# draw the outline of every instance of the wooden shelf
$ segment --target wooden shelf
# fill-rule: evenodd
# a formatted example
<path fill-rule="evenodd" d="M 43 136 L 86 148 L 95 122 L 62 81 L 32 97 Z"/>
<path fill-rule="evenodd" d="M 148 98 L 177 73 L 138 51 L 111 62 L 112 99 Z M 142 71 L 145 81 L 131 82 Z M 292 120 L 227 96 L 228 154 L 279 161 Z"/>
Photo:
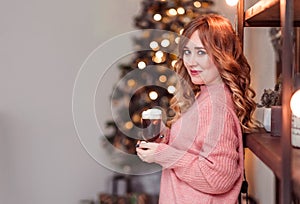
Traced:
<path fill-rule="evenodd" d="M 279 196 L 276 196 L 276 203 L 284 204 L 291 203 L 292 190 L 300 199 L 300 172 L 296 172 L 300 167 L 300 150 L 298 150 L 291 148 L 291 113 L 289 105 L 293 87 L 292 81 L 294 69 L 293 66 L 293 45 L 294 41 L 293 36 L 294 26 L 300 26 L 300 0 L 260 0 L 253 6 L 245 11 L 244 8 L 244 0 L 240 0 L 237 8 L 238 18 L 238 23 L 237 27 L 238 35 L 243 43 L 244 37 L 244 27 L 282 27 L 282 63 L 282 132 L 282 136 L 278 138 L 273 137 L 266 133 L 256 133 L 247 135 L 246 144 L 251 150 L 256 155 L 268 166 L 269 166 L 276 176 L 276 189 Z"/>
<path fill-rule="evenodd" d="M 273 171 L 276 177 L 280 180 L 282 175 L 281 168 L 282 161 L 281 152 L 281 137 L 274 137 L 262 130 L 257 133 L 246 134 L 246 147 L 248 148 L 262 161 Z M 293 192 L 300 198 L 300 170 L 299 172 L 300 166 L 300 149 L 292 148 L 292 178 Z"/>
<path fill-rule="evenodd" d="M 273 171 L 275 175 L 279 178 L 281 177 L 281 167 L 280 169 L 281 161 L 281 150 L 280 139 L 281 138 L 277 137 L 270 136 L 270 134 L 262 131 L 261 132 L 248 134 L 246 136 L 246 147 L 247 147 L 262 161 Z"/>
<path fill-rule="evenodd" d="M 245 11 L 245 27 L 280 27 L 280 0 L 260 0 L 253 6 Z M 294 26 L 300 26 L 300 1 L 298 0 L 294 0 Z"/>

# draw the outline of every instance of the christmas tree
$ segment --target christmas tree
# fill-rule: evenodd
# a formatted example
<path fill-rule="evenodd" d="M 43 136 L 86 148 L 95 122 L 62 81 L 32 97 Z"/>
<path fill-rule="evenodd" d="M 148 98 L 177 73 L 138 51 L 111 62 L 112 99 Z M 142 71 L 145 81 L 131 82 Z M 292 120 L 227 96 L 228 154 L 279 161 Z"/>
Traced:
<path fill-rule="evenodd" d="M 139 50 L 139 47 L 148 47 L 148 50 L 142 50 L 133 54 L 130 64 L 120 64 L 121 77 L 121 82 L 116 86 L 111 98 L 112 106 L 117 106 L 115 114 L 118 117 L 113 121 L 106 122 L 108 127 L 113 127 L 115 131 L 106 137 L 114 146 L 122 151 L 132 154 L 135 154 L 135 145 L 138 138 L 128 137 L 136 134 L 134 127 L 141 127 L 141 112 L 149 108 L 158 107 L 165 112 L 164 123 L 172 117 L 172 111 L 169 107 L 169 102 L 175 91 L 176 78 L 171 70 L 176 62 L 176 55 L 173 53 L 177 46 L 179 39 L 178 35 L 183 31 L 183 27 L 193 19 L 202 14 L 207 13 L 212 13 L 213 1 L 209 0 L 145 0 L 141 2 L 142 8 L 139 15 L 136 16 L 134 20 L 136 28 L 141 29 L 143 33 L 142 35 L 133 39 L 135 47 Z M 138 74 L 128 74 L 138 69 Z"/>

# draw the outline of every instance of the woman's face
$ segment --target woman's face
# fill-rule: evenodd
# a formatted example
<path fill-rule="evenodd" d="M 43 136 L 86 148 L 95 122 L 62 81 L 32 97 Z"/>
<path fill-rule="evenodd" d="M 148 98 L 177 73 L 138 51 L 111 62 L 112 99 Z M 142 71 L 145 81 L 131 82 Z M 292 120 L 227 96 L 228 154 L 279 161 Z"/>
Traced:
<path fill-rule="evenodd" d="M 183 50 L 183 62 L 191 78 L 191 81 L 196 85 L 210 85 L 220 83 L 222 82 L 219 72 L 217 68 L 210 57 L 209 56 L 200 39 L 198 33 L 198 31 L 195 31 L 186 45 Z"/>

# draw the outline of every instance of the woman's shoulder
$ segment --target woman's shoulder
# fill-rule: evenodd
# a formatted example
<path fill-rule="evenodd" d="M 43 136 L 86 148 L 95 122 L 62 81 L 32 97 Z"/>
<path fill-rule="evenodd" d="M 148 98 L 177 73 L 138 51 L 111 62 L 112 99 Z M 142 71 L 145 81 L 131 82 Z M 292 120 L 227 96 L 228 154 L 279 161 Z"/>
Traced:
<path fill-rule="evenodd" d="M 232 98 L 232 94 L 228 87 L 224 84 L 220 84 L 216 85 L 210 86 L 205 86 L 201 89 L 201 93 L 199 97 L 197 98 L 197 102 L 200 107 L 206 106 L 221 107 L 225 108 L 234 109 L 233 101 Z"/>

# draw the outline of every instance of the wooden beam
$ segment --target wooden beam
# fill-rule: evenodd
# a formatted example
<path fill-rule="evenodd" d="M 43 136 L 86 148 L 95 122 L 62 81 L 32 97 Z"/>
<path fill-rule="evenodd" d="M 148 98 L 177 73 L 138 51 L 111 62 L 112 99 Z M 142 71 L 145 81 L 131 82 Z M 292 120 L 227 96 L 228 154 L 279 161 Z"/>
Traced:
<path fill-rule="evenodd" d="M 294 0 L 280 0 L 280 17 L 281 21 L 283 42 L 282 53 L 282 79 L 283 83 L 282 92 L 282 132 L 281 141 L 282 149 L 281 147 L 282 160 L 281 171 L 282 173 L 280 185 L 280 193 L 281 191 L 280 200 L 280 204 L 287 204 L 291 203 L 291 148 L 291 111 L 289 106 L 292 93 L 292 89 L 293 85 L 292 80 L 293 66 L 293 54 L 292 50 L 293 44 L 293 6 Z"/>

